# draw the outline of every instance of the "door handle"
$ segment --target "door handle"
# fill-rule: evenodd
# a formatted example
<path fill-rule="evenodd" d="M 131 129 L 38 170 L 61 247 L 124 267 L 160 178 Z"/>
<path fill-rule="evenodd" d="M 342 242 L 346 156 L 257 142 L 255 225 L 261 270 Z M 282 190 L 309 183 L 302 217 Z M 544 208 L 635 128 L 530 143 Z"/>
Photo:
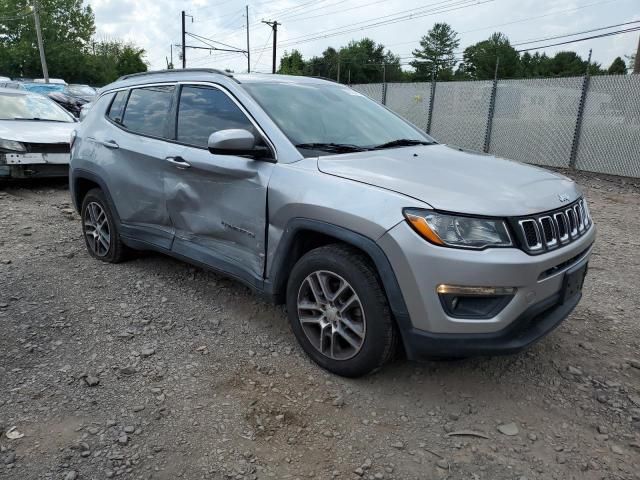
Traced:
<path fill-rule="evenodd" d="M 176 156 L 174 157 L 167 157 L 165 160 L 175 166 L 179 169 L 186 169 L 191 167 L 192 166 L 181 157 L 180 156 Z"/>
<path fill-rule="evenodd" d="M 101 141 L 100 143 L 104 146 L 108 148 L 114 149 L 118 149 L 119 147 L 119 145 L 113 140 L 109 140 L 105 141 Z"/>

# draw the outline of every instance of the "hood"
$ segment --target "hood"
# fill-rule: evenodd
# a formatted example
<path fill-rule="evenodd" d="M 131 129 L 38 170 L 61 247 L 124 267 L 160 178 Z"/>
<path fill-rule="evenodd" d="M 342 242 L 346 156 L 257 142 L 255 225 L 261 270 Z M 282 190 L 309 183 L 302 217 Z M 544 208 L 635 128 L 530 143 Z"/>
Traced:
<path fill-rule="evenodd" d="M 71 133 L 77 126 L 76 122 L 65 123 L 59 122 L 37 121 L 26 121 L 0 120 L 0 138 L 17 141 L 25 143 L 69 143 Z"/>
<path fill-rule="evenodd" d="M 427 203 L 435 209 L 452 212 L 493 216 L 521 216 L 559 208 L 581 196 L 576 184 L 568 178 L 541 168 L 492 156 L 462 151 L 443 145 L 409 147 L 319 157 L 318 166 L 321 172 L 376 186 L 403 194 Z"/>

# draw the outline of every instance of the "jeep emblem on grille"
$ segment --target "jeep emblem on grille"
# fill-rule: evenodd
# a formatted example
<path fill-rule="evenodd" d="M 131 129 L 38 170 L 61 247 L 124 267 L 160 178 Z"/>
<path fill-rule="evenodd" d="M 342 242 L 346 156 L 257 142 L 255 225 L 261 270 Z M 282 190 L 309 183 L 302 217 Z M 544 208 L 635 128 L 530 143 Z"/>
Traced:
<path fill-rule="evenodd" d="M 559 194 L 558 197 L 560 202 L 564 203 L 569 201 L 569 197 L 567 195 L 563 194 Z"/>

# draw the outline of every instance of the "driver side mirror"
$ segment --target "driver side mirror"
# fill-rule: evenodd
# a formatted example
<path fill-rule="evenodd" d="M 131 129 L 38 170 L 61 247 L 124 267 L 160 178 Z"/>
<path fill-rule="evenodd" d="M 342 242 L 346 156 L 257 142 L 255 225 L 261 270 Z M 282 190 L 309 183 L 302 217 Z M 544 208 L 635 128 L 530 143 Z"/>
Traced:
<path fill-rule="evenodd" d="M 213 154 L 225 155 L 248 156 L 255 158 L 273 158 L 270 151 L 266 146 L 257 145 L 255 136 L 247 130 L 241 129 L 227 129 L 218 131 L 210 135 L 208 142 L 208 149 Z"/>

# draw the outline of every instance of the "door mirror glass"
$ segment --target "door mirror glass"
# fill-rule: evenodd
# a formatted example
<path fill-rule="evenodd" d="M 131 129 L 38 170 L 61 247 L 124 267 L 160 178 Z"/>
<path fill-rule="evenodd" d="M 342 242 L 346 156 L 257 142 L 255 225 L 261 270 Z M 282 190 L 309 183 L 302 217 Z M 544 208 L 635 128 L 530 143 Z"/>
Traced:
<path fill-rule="evenodd" d="M 266 147 L 257 145 L 255 136 L 247 130 L 241 129 L 224 129 L 211 134 L 208 140 L 208 148 L 211 153 L 215 154 L 260 157 L 269 157 L 269 151 Z"/>

